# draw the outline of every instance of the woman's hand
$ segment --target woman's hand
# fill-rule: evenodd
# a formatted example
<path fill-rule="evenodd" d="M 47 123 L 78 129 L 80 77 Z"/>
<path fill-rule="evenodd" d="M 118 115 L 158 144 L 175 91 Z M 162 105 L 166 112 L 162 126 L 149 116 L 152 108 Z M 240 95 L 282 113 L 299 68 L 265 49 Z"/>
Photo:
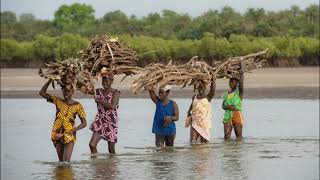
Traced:
<path fill-rule="evenodd" d="M 74 128 L 70 130 L 69 134 L 71 135 L 75 135 L 77 130 Z"/>
<path fill-rule="evenodd" d="M 169 125 L 172 121 L 171 117 L 170 116 L 166 116 L 165 119 L 164 123 L 164 127 L 168 127 Z"/>
<path fill-rule="evenodd" d="M 154 92 L 155 87 L 153 86 L 147 85 L 144 87 L 146 91 L 147 90 L 152 91 L 153 90 Z"/>
<path fill-rule="evenodd" d="M 234 105 L 228 105 L 224 107 L 226 108 L 226 109 L 234 111 L 238 111 L 237 110 Z"/>
<path fill-rule="evenodd" d="M 104 102 L 100 100 L 101 99 L 95 98 L 95 102 L 98 104 L 102 104 Z"/>
<path fill-rule="evenodd" d="M 56 133 L 55 136 L 56 141 L 57 140 L 64 136 L 64 134 L 60 133 Z"/>

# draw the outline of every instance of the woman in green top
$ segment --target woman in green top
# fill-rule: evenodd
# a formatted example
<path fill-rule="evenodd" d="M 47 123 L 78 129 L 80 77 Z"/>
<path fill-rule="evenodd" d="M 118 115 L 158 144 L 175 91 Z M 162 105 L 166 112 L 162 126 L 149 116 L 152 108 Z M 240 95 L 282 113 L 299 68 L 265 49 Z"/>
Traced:
<path fill-rule="evenodd" d="M 226 139 L 230 139 L 231 134 L 233 127 L 234 129 L 237 140 L 242 138 L 242 134 L 243 120 L 241 111 L 242 111 L 243 88 L 243 83 L 244 79 L 243 70 L 241 70 L 240 78 L 239 79 L 235 78 L 230 78 L 229 83 L 230 90 L 223 95 L 223 102 L 222 107 L 225 111 L 223 120 L 224 126 L 224 138 Z"/>

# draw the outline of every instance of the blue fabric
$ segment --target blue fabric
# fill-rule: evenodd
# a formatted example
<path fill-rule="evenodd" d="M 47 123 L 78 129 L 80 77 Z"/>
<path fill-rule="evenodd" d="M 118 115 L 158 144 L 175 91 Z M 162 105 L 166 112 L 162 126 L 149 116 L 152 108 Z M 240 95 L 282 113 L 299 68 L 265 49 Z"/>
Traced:
<path fill-rule="evenodd" d="M 169 99 L 169 103 L 165 105 L 164 106 L 160 100 L 158 100 L 158 102 L 156 104 L 156 110 L 153 123 L 153 127 L 152 132 L 159 135 L 172 135 L 176 134 L 176 127 L 174 122 L 171 122 L 168 127 L 164 127 L 164 120 L 166 116 L 170 116 L 173 117 L 174 115 L 173 101 Z"/>

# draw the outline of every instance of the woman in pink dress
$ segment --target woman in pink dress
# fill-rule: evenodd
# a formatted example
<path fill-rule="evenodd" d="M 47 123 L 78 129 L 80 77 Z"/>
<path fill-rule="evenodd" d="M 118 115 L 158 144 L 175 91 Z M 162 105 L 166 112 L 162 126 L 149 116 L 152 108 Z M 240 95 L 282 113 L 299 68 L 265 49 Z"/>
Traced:
<path fill-rule="evenodd" d="M 118 124 L 118 105 L 120 94 L 118 90 L 112 88 L 111 86 L 113 82 L 113 78 L 114 78 L 113 74 L 105 74 L 102 78 L 102 84 L 103 88 L 96 89 L 96 95 L 95 102 L 97 103 L 97 107 L 98 111 L 95 118 L 94 122 L 90 126 L 90 128 L 93 132 L 89 145 L 92 154 L 97 153 L 97 145 L 101 138 L 106 141 L 108 141 L 108 147 L 109 153 L 115 154 L 115 143 L 117 142 Z"/>

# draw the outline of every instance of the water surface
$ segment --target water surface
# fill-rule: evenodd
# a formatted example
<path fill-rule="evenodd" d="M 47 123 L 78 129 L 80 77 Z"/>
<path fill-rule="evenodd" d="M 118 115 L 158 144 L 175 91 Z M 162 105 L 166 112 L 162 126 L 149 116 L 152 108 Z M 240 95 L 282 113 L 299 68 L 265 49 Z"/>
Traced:
<path fill-rule="evenodd" d="M 244 140 L 239 142 L 232 140 L 227 142 L 223 140 L 223 126 L 221 122 L 223 115 L 220 99 L 214 99 L 212 107 L 213 111 L 213 119 L 212 140 L 209 144 L 195 145 L 188 145 L 189 129 L 184 128 L 184 120 L 190 103 L 190 99 L 176 99 L 180 110 L 180 119 L 177 123 L 177 135 L 174 148 L 154 148 L 154 136 L 151 132 L 152 123 L 155 106 L 149 99 L 120 99 L 120 123 L 118 141 L 116 145 L 117 156 L 111 156 L 107 153 L 107 143 L 102 140 L 98 147 L 99 155 L 91 159 L 88 144 L 92 133 L 87 127 L 77 133 L 78 140 L 74 149 L 71 163 L 59 163 L 54 148 L 50 139 L 50 135 L 55 113 L 54 106 L 41 99 L 1 99 L 1 179 L 108 179 L 160 179 L 289 179 L 293 180 L 308 179 L 319 179 L 319 100 L 269 99 L 245 100 L 243 105 L 245 122 L 244 127 Z M 89 125 L 92 121 L 96 112 L 95 103 L 90 99 L 79 99 L 86 109 Z"/>

